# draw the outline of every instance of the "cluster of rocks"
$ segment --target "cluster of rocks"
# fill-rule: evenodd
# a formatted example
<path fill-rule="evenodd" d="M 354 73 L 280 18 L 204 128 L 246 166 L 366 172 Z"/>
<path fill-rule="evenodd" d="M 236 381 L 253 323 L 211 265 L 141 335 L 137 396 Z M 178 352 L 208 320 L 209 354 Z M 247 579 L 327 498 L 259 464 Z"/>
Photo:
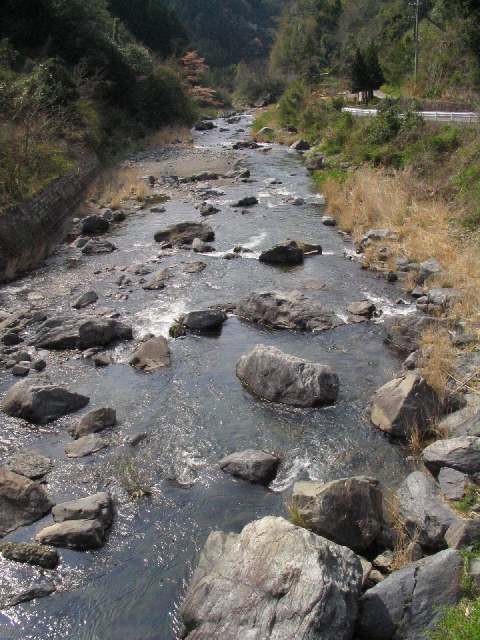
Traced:
<path fill-rule="evenodd" d="M 110 495 L 104 492 L 83 498 L 58 504 L 52 508 L 53 524 L 43 528 L 36 534 L 35 540 L 41 544 L 82 551 L 100 548 L 104 545 L 106 534 L 113 521 L 113 503 Z"/>
<path fill-rule="evenodd" d="M 442 615 L 442 606 L 456 604 L 462 596 L 463 558 L 457 549 L 427 548 L 416 542 L 412 545 L 411 558 L 417 558 L 398 570 L 393 570 L 394 560 L 392 541 L 396 531 L 391 529 L 382 490 L 375 479 L 359 476 L 326 483 L 314 482 L 299 482 L 294 486 L 290 508 L 294 524 L 282 518 L 267 517 L 249 524 L 238 534 L 211 533 L 205 544 L 182 607 L 182 617 L 188 638 L 288 637 L 307 637 L 321 630 L 324 638 L 351 640 L 353 636 L 367 640 L 409 640 L 423 638 Z M 266 468 L 270 474 L 279 462 L 261 452 L 244 452 L 226 458 L 219 463 L 226 472 L 258 483 L 257 471 Z M 400 490 L 399 500 L 404 503 Z"/>

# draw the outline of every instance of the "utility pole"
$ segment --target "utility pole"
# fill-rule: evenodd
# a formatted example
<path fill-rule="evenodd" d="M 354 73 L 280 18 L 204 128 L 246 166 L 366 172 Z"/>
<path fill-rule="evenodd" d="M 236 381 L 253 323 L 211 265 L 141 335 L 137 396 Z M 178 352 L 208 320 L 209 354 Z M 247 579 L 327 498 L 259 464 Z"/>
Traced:
<path fill-rule="evenodd" d="M 414 40 L 415 44 L 414 63 L 414 86 L 416 92 L 418 72 L 419 60 L 419 20 L 420 0 L 415 0 L 415 17 Z"/>

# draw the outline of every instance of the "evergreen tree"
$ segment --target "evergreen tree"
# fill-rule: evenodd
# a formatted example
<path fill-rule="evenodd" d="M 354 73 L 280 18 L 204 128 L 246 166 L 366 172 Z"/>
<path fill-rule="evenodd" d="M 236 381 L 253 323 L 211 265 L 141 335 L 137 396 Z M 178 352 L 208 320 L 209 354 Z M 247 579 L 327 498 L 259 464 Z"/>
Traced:
<path fill-rule="evenodd" d="M 366 97 L 365 93 L 368 85 L 368 72 L 365 60 L 362 52 L 358 47 L 357 49 L 351 67 L 350 73 L 351 83 L 351 90 L 355 93 L 362 93 L 362 101 L 364 101 Z"/>
<path fill-rule="evenodd" d="M 367 74 L 367 85 L 368 97 L 369 99 L 373 98 L 373 92 L 381 87 L 385 80 L 383 72 L 379 62 L 377 48 L 373 42 L 371 42 L 364 53 L 364 58 Z"/>

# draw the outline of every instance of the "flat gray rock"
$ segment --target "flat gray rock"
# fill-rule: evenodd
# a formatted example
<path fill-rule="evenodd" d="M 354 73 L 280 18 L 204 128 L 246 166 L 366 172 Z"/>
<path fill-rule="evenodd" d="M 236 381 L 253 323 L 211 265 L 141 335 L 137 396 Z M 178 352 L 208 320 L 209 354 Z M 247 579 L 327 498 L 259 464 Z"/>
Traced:
<path fill-rule="evenodd" d="M 360 639 L 369 640 L 427 640 L 429 630 L 433 627 L 443 614 L 442 607 L 456 604 L 462 596 L 463 559 L 459 551 L 448 549 L 411 564 L 400 570 L 393 573 L 380 583 L 365 593 L 360 600 L 360 611 L 358 629 Z"/>
<path fill-rule="evenodd" d="M 211 242 L 216 238 L 212 228 L 207 224 L 195 222 L 184 222 L 172 225 L 163 230 L 156 232 L 154 236 L 156 242 L 169 243 L 176 246 L 181 245 L 191 245 L 196 237 L 205 242 Z"/>
<path fill-rule="evenodd" d="M 90 434 L 79 438 L 75 442 L 65 445 L 65 451 L 68 458 L 79 458 L 88 456 L 107 447 L 109 443 L 102 437 L 96 434 Z"/>
<path fill-rule="evenodd" d="M 73 436 L 77 438 L 102 431 L 107 428 L 115 426 L 117 421 L 116 418 L 116 410 L 105 407 L 93 410 L 81 417 L 78 423 L 71 430 Z"/>
<path fill-rule="evenodd" d="M 248 390 L 260 398 L 274 402 L 300 407 L 311 407 L 335 403 L 338 395 L 339 385 L 338 377 L 328 366 L 317 363 L 312 363 L 282 352 L 274 347 L 258 345 L 248 354 L 241 357 L 237 364 L 236 371 L 237 377 Z"/>
<path fill-rule="evenodd" d="M 32 341 L 33 345 L 38 348 L 53 350 L 79 349 L 84 350 L 94 347 L 106 346 L 117 340 L 132 340 L 132 327 L 112 318 L 100 318 L 78 315 L 80 316 L 59 316 L 46 320 L 38 329 Z"/>
<path fill-rule="evenodd" d="M 436 441 L 424 449 L 422 453 L 422 457 L 425 464 L 431 470 L 436 473 L 445 466 L 467 474 L 474 474 L 480 472 L 480 439 L 474 436 L 464 436 L 455 438 L 441 439 Z"/>
<path fill-rule="evenodd" d="M 185 627 L 187 640 L 244 640 L 248 638 L 261 640 L 322 638 L 322 640 L 351 640 L 357 612 L 357 604 L 361 589 L 363 572 L 359 558 L 349 550 L 326 540 L 304 529 L 296 527 L 282 518 L 268 517 L 249 523 L 240 534 L 213 532 L 208 537 L 186 595 L 181 614 Z"/>
<path fill-rule="evenodd" d="M 101 522 L 97 520 L 70 520 L 48 526 L 42 529 L 36 534 L 35 539 L 38 543 L 59 547 L 82 551 L 84 550 L 97 549 L 103 546 L 105 539 L 105 529 Z"/>
<path fill-rule="evenodd" d="M 38 453 L 39 452 L 26 450 L 18 452 L 12 456 L 6 465 L 7 469 L 13 472 L 31 479 L 36 480 L 43 477 L 52 469 L 53 465 L 51 459 Z"/>
<path fill-rule="evenodd" d="M 446 498 L 450 500 L 459 500 L 464 497 L 467 484 L 468 478 L 464 473 L 447 467 L 442 467 L 437 478 L 441 489 Z"/>
<path fill-rule="evenodd" d="M 131 357 L 129 361 L 130 365 L 147 373 L 150 373 L 169 366 L 170 364 L 170 352 L 167 340 L 163 336 L 159 336 L 150 339 L 140 344 Z"/>
<path fill-rule="evenodd" d="M 164 268 L 152 274 L 148 279 L 146 283 L 144 283 L 142 288 L 145 290 L 159 290 L 164 289 L 167 281 L 171 276 L 171 272 L 169 268 Z"/>
<path fill-rule="evenodd" d="M 113 503 L 110 494 L 104 492 L 103 492 L 75 500 L 57 504 L 52 510 L 52 515 L 56 523 L 74 520 L 98 520 L 106 529 L 111 525 L 113 518 Z"/>
<path fill-rule="evenodd" d="M 421 472 L 417 471 L 410 474 L 399 487 L 397 494 L 400 514 L 412 538 L 418 536 L 418 540 L 422 547 L 428 550 L 437 550 L 446 546 L 445 535 L 450 526 L 462 520 L 443 498 L 439 486 L 431 476 Z"/>
<path fill-rule="evenodd" d="M 224 323 L 227 319 L 226 313 L 220 310 L 210 309 L 202 310 L 190 312 L 183 316 L 180 323 L 188 330 L 195 333 L 205 334 L 219 331 Z"/>
<path fill-rule="evenodd" d="M 76 300 L 72 305 L 74 309 L 81 309 L 95 303 L 98 299 L 98 294 L 93 290 L 85 293 L 78 298 Z"/>
<path fill-rule="evenodd" d="M 253 450 L 240 451 L 229 455 L 220 460 L 219 465 L 224 472 L 248 481 L 253 483 L 267 485 L 274 479 L 280 461 L 278 457 L 263 451 Z"/>
<path fill-rule="evenodd" d="M 11 597 L 8 602 L 8 606 L 14 606 L 50 595 L 56 591 L 55 585 L 51 582 L 46 580 L 42 580 L 29 586 L 29 587 Z"/>
<path fill-rule="evenodd" d="M 274 291 L 253 293 L 238 303 L 235 310 L 237 315 L 244 320 L 279 329 L 307 331 L 317 332 L 334 328 L 342 324 L 340 318 L 332 311 L 321 304 L 304 296 L 301 292 L 296 290 L 287 292 Z"/>

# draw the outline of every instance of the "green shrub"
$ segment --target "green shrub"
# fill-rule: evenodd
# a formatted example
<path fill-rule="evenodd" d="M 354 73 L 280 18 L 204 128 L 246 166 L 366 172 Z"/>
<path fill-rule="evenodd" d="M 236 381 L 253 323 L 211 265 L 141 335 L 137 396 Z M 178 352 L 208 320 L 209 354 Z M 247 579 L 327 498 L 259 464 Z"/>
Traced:
<path fill-rule="evenodd" d="M 278 109 L 279 121 L 282 127 L 299 126 L 299 117 L 302 111 L 303 106 L 308 94 L 308 90 L 301 80 L 297 80 L 291 84 L 282 96 L 278 104 Z"/>
<path fill-rule="evenodd" d="M 460 130 L 456 127 L 446 126 L 437 134 L 431 137 L 430 141 L 430 145 L 433 151 L 437 153 L 442 153 L 455 151 L 460 145 Z"/>

